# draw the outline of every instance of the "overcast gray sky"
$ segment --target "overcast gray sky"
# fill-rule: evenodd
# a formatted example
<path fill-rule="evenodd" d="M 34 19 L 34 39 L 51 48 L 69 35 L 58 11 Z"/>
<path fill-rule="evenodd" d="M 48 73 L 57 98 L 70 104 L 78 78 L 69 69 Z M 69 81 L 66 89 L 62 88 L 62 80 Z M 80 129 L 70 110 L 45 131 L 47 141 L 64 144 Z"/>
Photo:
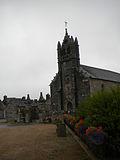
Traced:
<path fill-rule="evenodd" d="M 74 37 L 77 37 L 79 42 L 80 48 L 80 53 L 81 63 L 92 66 L 111 70 L 120 73 L 120 0 L 0 0 L 0 100 L 5 94 L 9 97 L 20 97 L 25 96 L 29 93 L 31 98 L 39 98 L 39 92 L 43 92 L 45 97 L 45 94 L 49 93 L 49 85 L 51 81 L 55 75 L 57 71 L 57 41 L 63 41 L 64 33 L 64 21 L 67 20 L 68 22 L 68 33 Z"/>

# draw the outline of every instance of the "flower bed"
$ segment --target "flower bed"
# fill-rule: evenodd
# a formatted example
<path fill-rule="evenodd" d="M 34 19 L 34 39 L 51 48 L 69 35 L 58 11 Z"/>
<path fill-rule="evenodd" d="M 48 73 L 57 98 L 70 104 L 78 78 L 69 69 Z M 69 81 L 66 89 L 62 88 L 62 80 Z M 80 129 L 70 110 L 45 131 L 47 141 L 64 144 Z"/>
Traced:
<path fill-rule="evenodd" d="M 119 154 L 117 153 L 116 153 L 115 149 L 113 149 L 110 142 L 109 141 L 108 134 L 103 130 L 102 126 L 95 127 L 93 126 L 88 126 L 87 122 L 86 122 L 82 119 L 77 119 L 76 117 L 69 115 L 64 115 L 64 120 L 65 124 L 71 128 L 77 136 L 79 136 L 82 141 L 84 141 L 91 150 L 99 159 L 104 160 L 110 160 L 110 156 L 112 160 L 115 155 L 113 154 Z"/>

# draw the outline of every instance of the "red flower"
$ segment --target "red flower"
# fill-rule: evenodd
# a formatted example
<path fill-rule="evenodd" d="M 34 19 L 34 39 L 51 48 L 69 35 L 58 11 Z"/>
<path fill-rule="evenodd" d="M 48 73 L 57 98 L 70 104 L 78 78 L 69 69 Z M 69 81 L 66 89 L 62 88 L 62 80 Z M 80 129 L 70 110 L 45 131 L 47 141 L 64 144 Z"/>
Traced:
<path fill-rule="evenodd" d="M 79 134 L 79 130 L 77 129 L 75 129 L 75 131 L 78 135 Z"/>
<path fill-rule="evenodd" d="M 78 123 L 76 123 L 75 126 L 76 129 L 78 124 Z"/>
<path fill-rule="evenodd" d="M 86 129 L 86 135 L 88 135 L 88 131 Z"/>
<path fill-rule="evenodd" d="M 84 120 L 79 120 L 79 122 L 82 121 Z"/>
<path fill-rule="evenodd" d="M 101 131 L 102 130 L 102 126 L 99 126 L 97 130 L 97 131 Z"/>
<path fill-rule="evenodd" d="M 102 126 L 97 127 L 100 129 L 102 129 Z"/>

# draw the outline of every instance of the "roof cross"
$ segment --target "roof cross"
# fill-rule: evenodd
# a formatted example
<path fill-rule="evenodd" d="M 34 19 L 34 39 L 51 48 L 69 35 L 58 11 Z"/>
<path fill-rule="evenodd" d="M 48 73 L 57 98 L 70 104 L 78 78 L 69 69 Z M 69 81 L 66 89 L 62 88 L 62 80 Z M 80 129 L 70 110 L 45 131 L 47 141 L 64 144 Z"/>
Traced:
<path fill-rule="evenodd" d="M 68 23 L 69 22 L 65 21 L 65 29 L 67 29 Z"/>

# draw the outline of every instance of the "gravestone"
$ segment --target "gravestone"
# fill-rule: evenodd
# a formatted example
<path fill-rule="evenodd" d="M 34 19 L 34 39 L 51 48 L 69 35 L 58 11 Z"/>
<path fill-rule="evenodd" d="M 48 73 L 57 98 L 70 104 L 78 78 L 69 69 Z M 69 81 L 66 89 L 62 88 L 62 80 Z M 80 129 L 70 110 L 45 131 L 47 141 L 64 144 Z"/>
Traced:
<path fill-rule="evenodd" d="M 25 122 L 28 123 L 30 122 L 30 118 L 29 113 L 26 113 L 25 118 Z"/>
<path fill-rule="evenodd" d="M 42 124 L 43 120 L 43 113 L 39 113 L 39 122 L 41 122 Z"/>
<path fill-rule="evenodd" d="M 18 124 L 20 121 L 20 117 L 21 117 L 20 113 L 18 113 L 17 120 Z"/>
<path fill-rule="evenodd" d="M 57 136 L 60 137 L 66 137 L 66 128 L 65 124 L 61 123 L 58 123 L 57 126 L 56 133 L 57 131 Z"/>

